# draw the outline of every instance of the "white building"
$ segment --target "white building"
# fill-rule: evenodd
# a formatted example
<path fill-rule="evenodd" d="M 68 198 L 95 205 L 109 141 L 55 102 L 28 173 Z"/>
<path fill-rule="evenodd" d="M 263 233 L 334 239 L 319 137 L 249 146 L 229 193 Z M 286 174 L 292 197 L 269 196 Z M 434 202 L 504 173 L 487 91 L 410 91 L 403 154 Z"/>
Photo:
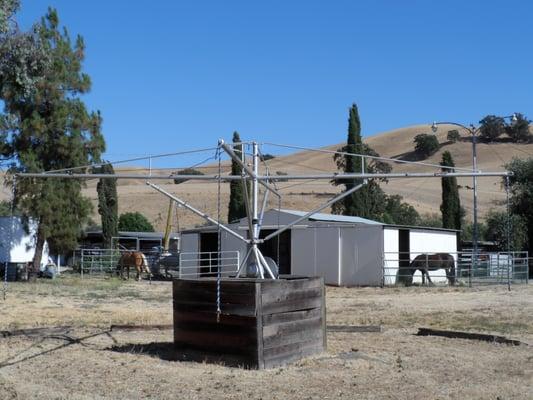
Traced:
<path fill-rule="evenodd" d="M 12 264 L 27 264 L 33 260 L 35 253 L 35 240 L 38 224 L 34 221 L 28 221 L 26 228 L 20 217 L 0 217 L 0 263 L 5 264 L 6 262 Z M 43 251 L 41 266 L 42 268 L 48 261 L 49 254 L 46 242 Z"/>
<path fill-rule="evenodd" d="M 420 253 L 450 253 L 456 257 L 457 249 L 457 231 L 442 229 L 388 225 L 362 218 L 318 213 L 282 233 L 279 238 L 274 238 L 260 245 L 262 253 L 279 263 L 280 274 L 315 276 L 324 276 L 326 284 L 341 286 L 377 286 L 397 283 L 398 266 L 406 266 Z M 190 253 L 203 252 L 218 252 L 218 236 L 216 226 L 183 231 L 181 235 L 181 251 Z M 262 238 L 306 214 L 306 212 L 289 210 L 270 210 L 265 212 L 261 233 Z M 246 244 L 226 232 L 221 232 L 221 251 L 239 251 L 241 261 L 246 253 Z M 246 237 L 248 228 L 247 219 L 242 219 L 239 223 L 228 225 L 231 229 Z M 446 280 L 444 271 L 430 271 L 433 281 Z M 414 282 L 420 281 L 420 273 L 416 272 Z"/>

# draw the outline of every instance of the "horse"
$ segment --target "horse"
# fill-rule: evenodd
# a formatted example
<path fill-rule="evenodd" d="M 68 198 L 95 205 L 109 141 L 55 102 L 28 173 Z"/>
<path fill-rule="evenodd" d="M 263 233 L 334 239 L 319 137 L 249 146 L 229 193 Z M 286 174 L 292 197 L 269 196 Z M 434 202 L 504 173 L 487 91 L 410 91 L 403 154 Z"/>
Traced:
<path fill-rule="evenodd" d="M 427 253 L 416 256 L 409 266 L 411 284 L 414 273 L 418 270 L 420 270 L 422 274 L 422 282 L 425 283 L 425 277 L 427 277 L 428 282 L 432 284 L 428 271 L 433 271 L 443 269 L 446 271 L 446 276 L 451 286 L 455 284 L 455 261 L 452 255 L 448 253 L 443 253 L 427 254 Z"/>
<path fill-rule="evenodd" d="M 121 278 L 124 279 L 124 267 L 127 271 L 127 279 L 129 279 L 130 267 L 134 267 L 136 270 L 136 279 L 140 282 L 142 272 L 146 272 L 150 277 L 152 276 L 147 260 L 145 256 L 142 252 L 138 251 L 129 251 L 122 253 L 117 266 Z"/>

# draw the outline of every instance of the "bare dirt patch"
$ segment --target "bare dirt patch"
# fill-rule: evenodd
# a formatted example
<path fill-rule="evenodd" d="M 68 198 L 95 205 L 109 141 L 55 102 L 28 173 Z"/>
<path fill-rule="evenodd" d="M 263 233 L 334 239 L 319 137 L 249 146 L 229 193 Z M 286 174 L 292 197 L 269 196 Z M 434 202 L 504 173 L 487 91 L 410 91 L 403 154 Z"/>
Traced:
<path fill-rule="evenodd" d="M 352 288 L 327 288 L 328 325 L 382 324 L 384 328 L 382 333 L 328 332 L 328 352 L 284 367 L 265 371 L 251 371 L 211 364 L 176 361 L 172 356 L 172 331 L 109 331 L 110 324 L 170 324 L 172 320 L 170 282 L 128 282 L 64 278 L 55 282 L 10 285 L 6 302 L 0 302 L 0 330 L 46 326 L 72 325 L 67 331 L 31 336 L 0 337 L 0 399 L 213 399 L 337 399 L 341 398 L 398 399 L 533 399 L 533 351 L 531 346 L 513 346 L 459 339 L 414 336 L 419 326 L 499 334 L 533 344 L 533 286 L 516 286 L 510 293 L 500 286 L 477 289 L 455 288 Z"/>

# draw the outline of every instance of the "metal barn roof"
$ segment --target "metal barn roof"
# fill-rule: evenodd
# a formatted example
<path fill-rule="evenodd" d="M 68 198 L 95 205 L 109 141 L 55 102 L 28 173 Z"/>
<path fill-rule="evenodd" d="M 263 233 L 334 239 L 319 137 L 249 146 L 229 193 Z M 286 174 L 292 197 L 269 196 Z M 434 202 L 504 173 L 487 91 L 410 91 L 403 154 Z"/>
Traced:
<path fill-rule="evenodd" d="M 337 222 L 346 223 L 352 223 L 372 225 L 385 225 L 380 222 L 372 220 L 354 216 L 348 216 L 331 214 L 319 213 L 314 213 L 311 217 L 307 218 L 311 221 Z M 309 212 L 294 210 L 281 209 L 280 212 L 286 213 L 300 217 L 305 215 Z"/>

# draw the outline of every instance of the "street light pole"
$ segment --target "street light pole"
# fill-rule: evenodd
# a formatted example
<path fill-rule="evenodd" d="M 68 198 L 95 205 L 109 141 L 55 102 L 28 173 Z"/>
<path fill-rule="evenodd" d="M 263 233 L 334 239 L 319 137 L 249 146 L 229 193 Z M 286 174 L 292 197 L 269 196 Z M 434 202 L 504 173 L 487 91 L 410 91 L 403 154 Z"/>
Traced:
<path fill-rule="evenodd" d="M 473 286 L 472 285 L 472 272 L 476 270 L 478 257 L 478 228 L 477 185 L 477 178 L 474 174 L 473 179 L 473 217 L 474 221 L 473 242 L 473 255 L 474 261 L 471 269 L 469 275 L 469 287 Z M 473 171 L 477 173 L 477 151 L 476 147 L 477 141 L 476 131 L 473 125 L 470 131 L 472 138 L 472 159 Z"/>
<path fill-rule="evenodd" d="M 473 174 L 473 226 L 472 261 L 469 273 L 469 287 L 472 287 L 472 272 L 476 270 L 478 258 L 478 213 L 477 190 L 477 176 Z M 433 122 L 431 128 L 434 133 L 438 130 L 438 125 L 445 124 L 454 125 L 460 127 L 469 132 L 472 138 L 472 164 L 473 172 L 478 173 L 477 164 L 477 132 L 479 132 L 479 126 L 477 129 L 474 125 L 470 125 L 470 128 L 459 123 L 451 122 Z M 509 118 L 513 125 L 517 120 L 516 113 L 502 118 Z"/>
<path fill-rule="evenodd" d="M 478 258 L 478 215 L 477 192 L 477 178 L 474 174 L 473 179 L 473 222 L 472 255 L 472 262 L 469 269 L 469 287 L 472 287 L 472 273 L 476 270 Z M 477 142 L 477 135 L 478 127 L 477 129 L 472 125 L 468 127 L 459 123 L 449 122 L 433 122 L 431 129 L 434 133 L 438 130 L 438 125 L 443 124 L 448 124 L 460 127 L 469 132 L 472 138 L 472 166 L 473 172 L 477 173 L 477 150 L 476 146 Z"/>

